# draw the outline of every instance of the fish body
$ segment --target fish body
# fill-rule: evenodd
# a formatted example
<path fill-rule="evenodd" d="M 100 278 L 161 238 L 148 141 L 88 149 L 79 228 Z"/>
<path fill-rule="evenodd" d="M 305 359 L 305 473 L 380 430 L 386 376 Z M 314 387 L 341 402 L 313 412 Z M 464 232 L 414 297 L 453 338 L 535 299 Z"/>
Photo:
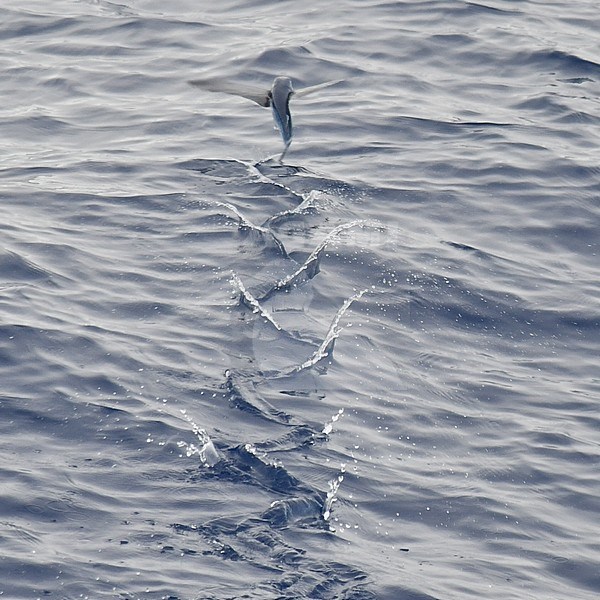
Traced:
<path fill-rule="evenodd" d="M 272 111 L 274 120 L 279 129 L 284 143 L 287 150 L 292 140 L 293 132 L 292 119 L 289 107 L 290 99 L 294 92 L 291 79 L 287 77 L 277 77 L 274 81 L 269 94 Z"/>

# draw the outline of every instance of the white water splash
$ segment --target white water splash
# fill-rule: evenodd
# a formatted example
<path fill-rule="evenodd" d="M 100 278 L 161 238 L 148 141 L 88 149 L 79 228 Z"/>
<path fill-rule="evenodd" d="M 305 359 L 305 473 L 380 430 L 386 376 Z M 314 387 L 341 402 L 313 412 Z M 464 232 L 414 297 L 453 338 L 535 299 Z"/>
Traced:
<path fill-rule="evenodd" d="M 313 251 L 302 265 L 293 273 L 278 281 L 261 299 L 266 300 L 275 293 L 282 290 L 287 290 L 293 287 L 311 279 L 319 272 L 319 265 L 322 254 L 328 245 L 337 238 L 344 232 L 356 226 L 364 226 L 366 221 L 360 219 L 344 224 L 340 225 L 332 230 L 326 237 Z"/>
<path fill-rule="evenodd" d="M 262 233 L 271 233 L 267 229 L 261 226 L 255 224 L 248 220 L 235 205 L 227 202 L 220 201 L 214 200 L 216 201 L 204 201 L 211 206 L 216 206 L 220 207 L 225 208 L 234 214 L 238 218 L 240 226 L 241 227 L 258 231 Z"/>
<path fill-rule="evenodd" d="M 278 459 L 272 460 L 268 453 L 264 451 L 259 451 L 254 445 L 250 443 L 245 443 L 244 448 L 248 453 L 253 455 L 259 460 L 266 465 L 278 468 L 284 467 L 282 461 Z"/>
<path fill-rule="evenodd" d="M 191 425 L 192 429 L 198 440 L 200 447 L 193 443 L 189 443 L 184 441 L 178 441 L 177 447 L 186 449 L 186 455 L 188 458 L 195 455 L 199 457 L 202 464 L 208 467 L 212 467 L 218 463 L 221 459 L 219 454 L 206 430 L 201 428 L 187 415 L 185 410 L 180 410 L 184 417 Z"/>
<path fill-rule="evenodd" d="M 279 154 L 268 157 L 256 164 L 247 164 L 248 171 L 249 175 L 253 177 L 256 182 L 271 185 L 277 187 L 286 191 L 287 193 L 297 197 L 301 197 L 299 194 L 286 185 L 270 177 L 259 170 L 258 165 L 268 162 L 280 156 Z"/>
<path fill-rule="evenodd" d="M 270 237 L 282 255 L 287 256 L 286 250 L 281 242 L 270 229 L 253 223 L 234 205 L 230 203 L 221 201 L 209 201 L 205 200 L 204 202 L 210 206 L 214 206 L 224 208 L 233 213 L 237 218 L 239 222 L 239 229 L 255 231 L 264 236 Z"/>
<path fill-rule="evenodd" d="M 247 307 L 251 309 L 253 313 L 258 313 L 275 327 L 279 332 L 283 329 L 261 305 L 259 302 L 244 285 L 238 275 L 232 271 L 232 275 L 231 282 L 233 286 L 237 288 L 240 293 L 240 301 Z"/>
<path fill-rule="evenodd" d="M 337 477 L 333 479 L 328 482 L 329 488 L 324 504 L 323 509 L 323 518 L 325 521 L 329 520 L 333 503 L 337 501 L 336 496 L 340 486 L 344 479 L 345 469 L 345 464 L 341 465 L 340 473 Z"/>
<path fill-rule="evenodd" d="M 342 306 L 337 312 L 323 341 L 315 353 L 306 361 L 294 370 L 300 371 L 313 366 L 328 356 L 332 351 L 336 340 L 342 330 L 339 326 L 339 322 L 352 303 L 361 298 L 369 289 L 364 289 L 346 300 Z"/>
<path fill-rule="evenodd" d="M 340 408 L 337 413 L 333 415 L 330 421 L 325 424 L 322 433 L 326 435 L 330 434 L 333 430 L 334 425 L 344 413 L 344 408 Z"/>
<path fill-rule="evenodd" d="M 315 209 L 318 201 L 325 197 L 324 191 L 316 190 L 311 190 L 310 192 L 301 194 L 303 200 L 299 205 L 291 209 L 288 209 L 278 213 L 270 217 L 265 221 L 264 225 L 268 225 L 276 223 L 281 220 L 299 215 L 304 215 L 312 209 Z"/>

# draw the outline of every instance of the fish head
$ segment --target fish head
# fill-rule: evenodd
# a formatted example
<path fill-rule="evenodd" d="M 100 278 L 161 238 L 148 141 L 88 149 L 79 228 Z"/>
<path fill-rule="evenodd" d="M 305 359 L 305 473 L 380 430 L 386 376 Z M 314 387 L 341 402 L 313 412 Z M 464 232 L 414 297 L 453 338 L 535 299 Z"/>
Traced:
<path fill-rule="evenodd" d="M 272 95 L 279 94 L 285 95 L 289 96 L 289 94 L 294 93 L 292 82 L 290 78 L 285 76 L 279 76 L 274 79 L 271 90 Z"/>

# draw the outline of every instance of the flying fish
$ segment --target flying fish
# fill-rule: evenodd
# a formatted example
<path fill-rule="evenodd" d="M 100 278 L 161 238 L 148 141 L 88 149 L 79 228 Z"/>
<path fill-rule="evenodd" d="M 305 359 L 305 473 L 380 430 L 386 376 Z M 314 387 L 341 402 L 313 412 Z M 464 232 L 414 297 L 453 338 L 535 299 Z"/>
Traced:
<path fill-rule="evenodd" d="M 341 80 L 331 81 L 308 87 L 298 90 L 294 90 L 290 77 L 280 76 L 275 78 L 270 89 L 266 90 L 250 85 L 236 83 L 229 80 L 217 78 L 199 79 L 188 81 L 192 85 L 213 92 L 219 92 L 244 97 L 263 107 L 271 107 L 274 120 L 281 134 L 284 144 L 284 150 L 278 160 L 282 161 L 292 141 L 293 134 L 292 119 L 289 106 L 291 96 L 303 96 L 339 82 Z"/>

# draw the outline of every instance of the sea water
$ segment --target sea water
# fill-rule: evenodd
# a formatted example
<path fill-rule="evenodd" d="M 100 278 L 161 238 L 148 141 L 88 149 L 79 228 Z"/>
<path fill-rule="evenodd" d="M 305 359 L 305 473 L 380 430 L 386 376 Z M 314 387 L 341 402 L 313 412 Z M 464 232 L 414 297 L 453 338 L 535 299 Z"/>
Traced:
<path fill-rule="evenodd" d="M 600 273 L 598 253 L 600 218 L 600 15 L 596 2 L 486 2 L 291 1 L 4 0 L 0 20 L 0 596 L 11 600 L 36 598 L 207 599 L 595 599 L 600 593 L 600 436 Z M 297 89 L 337 79 L 339 83 L 291 101 L 295 138 L 282 164 L 277 159 L 283 147 L 269 112 L 244 99 L 190 87 L 189 78 L 220 77 L 268 89 L 277 74 L 291 77 Z"/>

